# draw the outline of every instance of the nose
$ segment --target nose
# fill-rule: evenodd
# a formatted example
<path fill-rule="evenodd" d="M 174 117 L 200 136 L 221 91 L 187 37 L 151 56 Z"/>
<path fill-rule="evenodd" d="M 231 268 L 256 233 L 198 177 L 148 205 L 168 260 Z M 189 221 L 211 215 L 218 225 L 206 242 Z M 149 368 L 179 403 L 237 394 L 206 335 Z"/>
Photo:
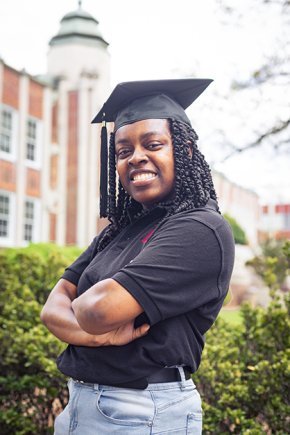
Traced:
<path fill-rule="evenodd" d="M 136 147 L 134 151 L 128 161 L 128 164 L 132 166 L 141 165 L 139 164 L 146 163 L 148 160 L 148 158 L 144 149 L 140 147 Z"/>

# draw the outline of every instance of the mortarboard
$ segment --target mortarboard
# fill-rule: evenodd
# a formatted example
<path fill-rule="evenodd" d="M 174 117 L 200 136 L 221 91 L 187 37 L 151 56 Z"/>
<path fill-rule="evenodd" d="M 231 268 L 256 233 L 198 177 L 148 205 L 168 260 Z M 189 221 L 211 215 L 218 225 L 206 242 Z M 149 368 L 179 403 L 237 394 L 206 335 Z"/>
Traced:
<path fill-rule="evenodd" d="M 191 105 L 207 87 L 213 81 L 210 79 L 172 79 L 170 80 L 157 80 L 126 82 L 118 84 L 91 123 L 102 123 L 101 142 L 101 166 L 100 189 L 100 216 L 103 217 L 107 216 L 107 206 L 108 188 L 107 184 L 108 178 L 107 174 L 108 160 L 107 137 L 106 122 L 114 122 L 114 132 L 124 125 L 147 119 L 172 119 L 181 121 L 191 125 L 191 124 L 184 110 Z"/>

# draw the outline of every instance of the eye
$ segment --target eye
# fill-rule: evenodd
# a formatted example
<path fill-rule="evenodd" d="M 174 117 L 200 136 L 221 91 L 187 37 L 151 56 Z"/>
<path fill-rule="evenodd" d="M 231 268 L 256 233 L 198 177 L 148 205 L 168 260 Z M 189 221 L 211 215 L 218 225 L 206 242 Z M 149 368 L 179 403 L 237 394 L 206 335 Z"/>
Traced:
<path fill-rule="evenodd" d="M 149 150 L 153 150 L 157 149 L 163 145 L 160 143 L 152 142 L 154 143 L 150 143 L 146 146 Z"/>
<path fill-rule="evenodd" d="M 126 148 L 118 150 L 116 154 L 118 159 L 126 158 L 129 154 L 130 153 L 130 149 Z"/>

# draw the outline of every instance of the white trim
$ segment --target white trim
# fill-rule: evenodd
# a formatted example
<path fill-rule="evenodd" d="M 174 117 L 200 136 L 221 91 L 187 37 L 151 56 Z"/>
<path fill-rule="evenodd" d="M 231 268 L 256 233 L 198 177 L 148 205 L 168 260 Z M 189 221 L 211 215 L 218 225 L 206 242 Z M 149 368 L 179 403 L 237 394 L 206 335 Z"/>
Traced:
<path fill-rule="evenodd" d="M 43 129 L 42 133 L 43 139 L 42 160 L 41 181 L 41 220 L 42 224 L 41 233 L 41 241 L 46 242 L 49 240 L 49 214 L 50 192 L 50 167 L 51 157 L 50 153 L 51 139 L 52 108 L 51 103 L 52 99 L 51 91 L 49 88 L 45 88 L 43 98 Z"/>
<path fill-rule="evenodd" d="M 9 207 L 8 228 L 8 236 L 6 237 L 0 236 L 0 246 L 5 247 L 10 247 L 15 245 L 14 237 L 15 233 L 16 213 L 16 199 L 15 194 L 16 193 L 7 191 L 1 190 L 0 189 L 0 194 L 1 196 L 5 196 L 9 198 Z"/>
<path fill-rule="evenodd" d="M 100 152 L 100 134 L 101 132 L 100 127 L 95 124 L 94 127 L 90 126 L 89 129 L 89 163 L 88 167 L 89 175 L 89 204 L 88 219 L 87 242 L 87 246 L 93 238 L 97 232 L 97 224 L 99 209 L 99 202 L 98 198 L 99 194 L 99 176 L 100 158 L 99 160 Z M 95 105 L 95 101 L 97 101 L 98 97 L 96 90 L 94 87 L 91 93 L 90 91 L 90 112 Z M 108 131 L 108 138 L 109 136 L 109 129 Z"/>
<path fill-rule="evenodd" d="M 0 103 L 0 112 L 5 111 L 12 114 L 11 115 L 12 119 L 11 120 L 11 150 L 8 152 L 1 150 L 0 151 L 0 158 L 4 160 L 14 162 L 16 161 L 17 153 L 17 146 L 19 131 L 19 115 L 17 110 L 16 110 L 12 107 L 2 103 Z M 0 125 L 0 133 L 1 131 L 1 123 Z"/>
<path fill-rule="evenodd" d="M 16 221 L 16 228 L 15 245 L 20 247 L 23 243 L 23 211 L 24 199 L 26 190 L 27 174 L 26 168 L 24 162 L 25 162 L 26 142 L 26 126 L 29 102 L 29 81 L 28 76 L 24 74 L 20 76 L 19 101 L 19 138 L 17 146 L 17 155 L 16 166 L 17 170 L 16 199 L 16 206 L 18 219 Z"/>
<path fill-rule="evenodd" d="M 58 143 L 51 143 L 51 149 L 50 147 L 51 153 L 51 155 L 59 155 L 60 153 L 60 148 Z"/>
<path fill-rule="evenodd" d="M 58 187 L 57 185 L 58 201 L 56 207 L 58 211 L 57 215 L 56 244 L 65 245 L 66 241 L 66 200 L 67 190 L 66 186 L 67 178 L 67 155 L 68 125 L 67 127 L 68 119 L 68 84 L 66 81 L 62 81 L 59 86 L 58 99 L 58 129 L 59 137 L 58 135 L 59 147 L 58 172 Z"/>
<path fill-rule="evenodd" d="M 26 196 L 24 199 L 23 210 L 24 213 L 22 221 L 23 229 L 23 244 L 24 246 L 30 244 L 28 243 L 33 243 L 40 242 L 41 240 L 41 200 L 33 197 Z M 26 202 L 33 204 L 33 217 L 31 223 L 32 221 L 32 239 L 29 241 L 24 240 L 25 232 L 25 225 L 27 222 L 25 214 L 26 210 Z"/>
<path fill-rule="evenodd" d="M 77 209 L 76 218 L 76 231 L 75 238 L 77 246 L 86 246 L 86 236 L 88 225 L 88 217 L 89 213 L 88 206 L 88 185 L 91 181 L 88 176 L 88 128 L 87 124 L 88 114 L 88 108 L 87 79 L 81 79 L 80 86 L 78 90 L 78 111 L 77 115 L 78 129 L 77 160 L 78 164 L 77 173 L 77 198 L 76 211 Z"/>
<path fill-rule="evenodd" d="M 4 71 L 4 63 L 2 59 L 0 59 L 0 101 L 2 101 L 3 97 L 3 83 L 4 79 L 3 81 Z"/>
<path fill-rule="evenodd" d="M 26 124 L 25 137 L 25 163 L 26 167 L 29 167 L 35 169 L 41 169 L 42 163 L 42 150 L 44 141 L 43 134 L 43 121 L 37 118 L 33 117 L 29 115 L 27 118 Z M 35 150 L 35 160 L 28 159 L 27 156 L 28 126 L 28 122 L 30 121 L 34 122 L 36 127 Z"/>

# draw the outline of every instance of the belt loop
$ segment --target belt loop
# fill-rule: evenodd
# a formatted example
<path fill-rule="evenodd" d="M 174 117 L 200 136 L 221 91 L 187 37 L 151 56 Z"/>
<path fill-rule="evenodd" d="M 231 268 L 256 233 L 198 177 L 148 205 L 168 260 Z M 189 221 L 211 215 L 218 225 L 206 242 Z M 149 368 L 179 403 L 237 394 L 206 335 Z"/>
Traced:
<path fill-rule="evenodd" d="M 88 386 L 94 389 L 95 390 L 99 391 L 100 389 L 100 384 L 95 383 L 91 383 L 79 380 L 78 380 L 71 378 L 71 382 L 72 382 L 79 385 Z"/>
<path fill-rule="evenodd" d="M 177 370 L 178 369 L 181 380 L 179 383 L 180 383 L 180 389 L 183 390 L 186 388 L 186 381 L 185 374 L 184 370 L 182 366 L 176 366 Z"/>

